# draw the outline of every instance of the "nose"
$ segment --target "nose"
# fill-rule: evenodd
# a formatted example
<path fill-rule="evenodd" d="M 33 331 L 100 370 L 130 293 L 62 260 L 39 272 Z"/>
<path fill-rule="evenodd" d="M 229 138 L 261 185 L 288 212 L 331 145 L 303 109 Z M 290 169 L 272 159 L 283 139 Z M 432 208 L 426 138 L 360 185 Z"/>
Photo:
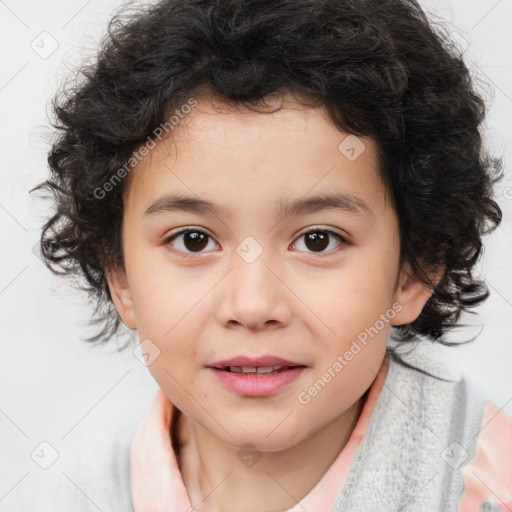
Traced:
<path fill-rule="evenodd" d="M 225 327 L 230 328 L 241 326 L 256 331 L 281 328 L 289 323 L 291 318 L 290 300 L 293 294 L 284 282 L 276 265 L 263 253 L 254 261 L 243 259 L 238 254 L 234 255 L 232 269 L 223 281 L 222 287 L 216 313 L 218 322 Z"/>

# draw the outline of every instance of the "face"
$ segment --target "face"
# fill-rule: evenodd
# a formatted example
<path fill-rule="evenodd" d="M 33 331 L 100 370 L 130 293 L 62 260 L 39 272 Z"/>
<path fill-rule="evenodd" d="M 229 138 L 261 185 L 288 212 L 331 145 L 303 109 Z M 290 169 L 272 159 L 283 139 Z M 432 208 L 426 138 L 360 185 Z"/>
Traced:
<path fill-rule="evenodd" d="M 415 320 L 432 292 L 399 267 L 400 242 L 398 220 L 389 194 L 380 178 L 376 144 L 370 138 L 349 136 L 334 127 L 323 109 L 309 109 L 283 96 L 282 110 L 267 115 L 201 98 L 173 130 L 173 139 L 161 140 L 131 173 L 124 192 L 123 244 L 126 268 L 109 272 L 108 282 L 117 311 L 128 326 L 138 330 L 139 340 L 151 349 L 149 370 L 169 399 L 188 417 L 225 444 L 240 448 L 250 441 L 263 451 L 284 450 L 320 430 L 352 407 L 371 384 L 385 354 L 389 328 Z M 238 356 L 257 357 L 269 354 L 303 366 L 290 381 L 262 396 L 230 388 L 209 365 Z M 207 201 L 216 207 L 206 207 L 196 201 Z M 232 376 L 237 380 L 258 376 Z"/>

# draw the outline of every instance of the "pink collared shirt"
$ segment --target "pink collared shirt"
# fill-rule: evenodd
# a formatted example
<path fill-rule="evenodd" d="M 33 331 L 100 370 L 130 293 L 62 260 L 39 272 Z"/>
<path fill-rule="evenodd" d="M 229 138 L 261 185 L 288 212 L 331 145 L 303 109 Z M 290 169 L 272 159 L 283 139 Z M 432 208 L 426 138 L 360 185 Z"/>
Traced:
<path fill-rule="evenodd" d="M 132 442 L 130 471 L 132 499 L 135 512 L 188 512 L 193 510 L 171 443 L 170 427 L 174 406 L 159 388 L 145 419 Z M 480 511 L 480 504 L 487 499 L 494 499 L 505 512 L 512 512 L 512 461 L 508 458 L 512 453 L 512 420 L 491 403 L 487 402 L 484 409 L 482 424 L 475 454 L 463 470 L 464 480 L 464 489 L 457 512 Z M 365 436 L 369 420 L 385 380 L 390 363 L 386 356 L 370 389 L 369 394 L 356 424 L 346 444 L 321 479 L 302 500 L 286 512 L 301 512 L 308 509 L 317 512 L 331 512 L 344 484 L 360 442 Z"/>

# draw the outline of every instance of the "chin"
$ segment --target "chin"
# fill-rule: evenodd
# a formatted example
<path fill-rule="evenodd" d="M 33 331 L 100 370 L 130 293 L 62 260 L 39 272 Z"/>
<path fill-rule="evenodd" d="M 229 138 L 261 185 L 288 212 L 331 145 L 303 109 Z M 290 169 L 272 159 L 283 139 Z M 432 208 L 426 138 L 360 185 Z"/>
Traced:
<path fill-rule="evenodd" d="M 286 450 L 301 441 L 303 437 L 298 438 L 298 432 L 292 433 L 288 432 L 282 425 L 277 428 L 270 428 L 266 426 L 260 429 L 250 428 L 252 429 L 238 428 L 227 428 L 231 436 L 222 430 L 220 438 L 216 436 L 219 441 L 235 450 L 263 452 L 278 452 Z M 306 432 L 303 436 L 306 437 Z"/>

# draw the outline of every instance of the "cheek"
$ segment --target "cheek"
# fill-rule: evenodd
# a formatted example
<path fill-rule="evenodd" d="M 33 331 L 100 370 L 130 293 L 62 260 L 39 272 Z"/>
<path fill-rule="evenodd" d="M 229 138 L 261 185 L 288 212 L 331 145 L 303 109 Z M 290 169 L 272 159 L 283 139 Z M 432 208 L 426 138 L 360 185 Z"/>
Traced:
<path fill-rule="evenodd" d="M 368 368 L 377 371 L 384 356 L 392 318 L 391 303 L 393 270 L 383 271 L 388 264 L 381 258 L 376 258 L 374 250 L 367 256 L 361 253 L 345 260 L 338 270 L 329 273 L 329 278 L 324 279 L 319 287 L 315 282 L 316 292 L 311 294 L 311 287 L 304 281 L 301 290 L 301 296 L 306 297 L 304 301 L 308 308 L 305 314 L 310 320 L 309 329 L 312 331 L 318 345 L 318 371 L 322 373 L 337 361 L 338 356 L 347 356 L 342 363 L 343 369 L 339 371 L 331 370 L 337 376 L 332 379 L 331 389 L 350 397 L 357 397 L 374 378 Z"/>
<path fill-rule="evenodd" d="M 317 318 L 325 322 L 326 326 L 331 328 L 336 335 L 346 337 L 374 323 L 390 306 L 390 299 L 392 292 L 391 271 L 383 272 L 381 262 L 373 260 L 369 265 L 361 258 L 356 262 L 354 257 L 354 262 L 346 262 L 337 270 L 332 270 L 325 279 L 314 281 L 315 291 L 311 291 L 311 282 L 303 281 L 300 286 L 301 296 L 305 298 L 304 302 Z"/>
<path fill-rule="evenodd" d="M 163 339 L 166 333 L 194 313 L 194 306 L 207 291 L 202 289 L 199 280 L 185 279 L 184 272 L 179 272 L 170 265 L 168 261 L 155 261 L 151 262 L 146 258 L 146 264 L 142 264 L 143 258 L 139 259 L 140 264 L 133 266 L 133 271 L 130 277 L 130 286 L 132 290 L 132 298 L 139 332 L 147 336 L 152 335 Z"/>
<path fill-rule="evenodd" d="M 176 272 L 154 272 L 151 268 L 159 268 L 154 266 L 139 274 L 134 294 L 134 306 L 138 332 L 141 341 L 148 338 L 156 344 L 161 353 L 158 363 L 161 366 L 180 373 L 184 369 L 184 365 L 177 364 L 177 361 L 195 364 L 196 342 L 200 337 L 206 314 L 205 309 L 206 301 L 202 300 L 208 291 L 207 283 L 202 287 L 197 280 L 185 279 Z M 152 374 L 155 365 L 151 365 Z"/>

